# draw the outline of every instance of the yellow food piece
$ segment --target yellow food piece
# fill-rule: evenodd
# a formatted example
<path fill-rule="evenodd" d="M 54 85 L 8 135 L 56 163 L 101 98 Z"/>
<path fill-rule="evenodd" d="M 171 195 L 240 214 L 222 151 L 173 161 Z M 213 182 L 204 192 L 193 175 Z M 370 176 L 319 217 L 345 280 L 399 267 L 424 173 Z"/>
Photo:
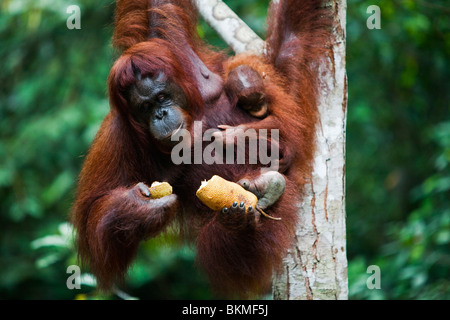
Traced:
<path fill-rule="evenodd" d="M 231 207 L 234 201 L 239 203 L 244 202 L 247 211 L 249 206 L 251 206 L 255 209 L 258 201 L 256 195 L 246 190 L 238 184 L 226 180 L 215 174 L 209 181 L 203 181 L 199 189 L 197 190 L 196 195 L 204 204 L 214 211 L 218 211 L 225 207 Z"/>
<path fill-rule="evenodd" d="M 170 195 L 172 194 L 173 190 L 172 186 L 169 183 L 165 182 L 153 182 L 149 189 L 150 189 L 151 198 L 156 199 L 161 198 L 165 196 Z"/>

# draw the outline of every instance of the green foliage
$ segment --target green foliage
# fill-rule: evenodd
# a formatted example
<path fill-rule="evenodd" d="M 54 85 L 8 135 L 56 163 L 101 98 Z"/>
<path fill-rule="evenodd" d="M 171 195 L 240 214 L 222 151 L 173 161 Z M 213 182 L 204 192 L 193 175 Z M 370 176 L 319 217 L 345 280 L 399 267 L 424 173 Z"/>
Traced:
<path fill-rule="evenodd" d="M 115 56 L 111 43 L 114 1 L 59 1 L 5 0 L 0 3 L 0 59 L 2 66 L 0 73 L 0 248 L 0 298 L 56 299 L 211 298 L 203 275 L 198 273 L 194 265 L 195 252 L 190 248 L 179 245 L 175 236 L 171 233 L 143 244 L 126 285 L 107 297 L 96 290 L 95 281 L 87 270 L 82 270 L 82 290 L 70 290 L 66 288 L 67 266 L 77 264 L 76 252 L 73 246 L 73 231 L 67 222 L 78 175 L 85 155 L 102 120 L 109 108 L 105 82 Z M 357 299 L 449 298 L 450 240 L 450 118 L 449 111 L 450 91 L 448 85 L 450 46 L 449 8 L 445 1 L 374 1 L 348 0 L 347 58 L 349 93 L 347 138 L 347 215 L 350 298 Z M 247 1 L 231 0 L 226 2 L 262 37 L 266 31 L 264 23 L 268 0 Z M 375 3 L 381 7 L 382 30 L 366 29 L 367 7 Z M 77 3 L 81 9 L 81 30 L 68 30 L 66 7 Z M 367 267 L 373 264 L 381 267 L 381 290 L 367 290 Z M 224 49 L 227 45 L 202 21 L 197 30 L 212 44 Z"/>
<path fill-rule="evenodd" d="M 67 220 L 73 197 L 75 185 L 83 158 L 102 120 L 108 110 L 108 100 L 105 94 L 105 83 L 112 60 L 112 52 L 109 44 L 113 6 L 105 2 L 101 5 L 92 5 L 87 1 L 79 2 L 83 13 L 82 30 L 68 30 L 66 26 L 66 9 L 69 4 L 58 1 L 6 1 L 1 2 L 0 29 L 0 58 L 3 62 L 0 77 L 2 84 L 0 91 L 0 207 L 1 242 L 0 255 L 2 270 L 0 285 L 2 298 L 70 298 L 75 295 L 66 288 L 66 261 L 75 261 L 75 254 L 62 239 L 49 236 L 57 231 L 60 224 Z"/>
<path fill-rule="evenodd" d="M 348 123 L 347 132 L 347 219 L 350 294 L 350 298 L 401 299 L 421 299 L 450 298 L 449 278 L 450 274 L 449 228 L 450 210 L 449 151 L 450 89 L 448 83 L 450 52 L 450 24 L 448 18 L 449 9 L 447 1 L 376 1 L 381 10 L 381 30 L 370 30 L 365 27 L 366 9 L 374 1 L 351 1 L 348 5 L 347 61 L 349 85 Z M 365 283 L 367 266 L 373 264 L 381 267 L 381 290 L 368 290 Z"/>

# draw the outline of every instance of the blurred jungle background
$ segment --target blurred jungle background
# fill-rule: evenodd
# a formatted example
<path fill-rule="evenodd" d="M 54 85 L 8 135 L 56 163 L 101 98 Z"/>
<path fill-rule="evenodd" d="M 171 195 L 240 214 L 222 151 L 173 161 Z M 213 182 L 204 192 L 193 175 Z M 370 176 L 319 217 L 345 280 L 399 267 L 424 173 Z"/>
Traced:
<path fill-rule="evenodd" d="M 106 79 L 116 54 L 111 47 L 114 3 L 110 0 L 93 1 L 83 0 L 1 0 L 0 8 L 0 299 L 73 299 L 116 298 L 202 299 L 211 297 L 204 276 L 198 273 L 193 264 L 195 253 L 191 248 L 174 246 L 171 238 L 165 245 L 158 239 L 143 244 L 126 286 L 109 297 L 96 292 L 95 283 L 89 274 L 83 274 L 81 290 L 68 290 L 66 267 L 77 263 L 68 216 L 73 199 L 77 178 L 85 155 L 109 107 L 106 91 Z M 347 35 L 347 61 L 349 90 L 347 138 L 346 191 L 350 299 L 450 299 L 450 2 L 425 0 L 348 0 Z M 227 0 L 228 4 L 258 33 L 264 37 L 267 0 Z M 68 30 L 66 8 L 73 3 L 81 7 L 81 30 Z M 381 8 L 381 30 L 368 30 L 366 8 L 374 3 Z M 381 290 L 368 290 L 366 285 L 368 265 L 378 265 L 381 269 Z M 204 22 L 197 29 L 210 43 L 225 48 L 224 44 Z"/>

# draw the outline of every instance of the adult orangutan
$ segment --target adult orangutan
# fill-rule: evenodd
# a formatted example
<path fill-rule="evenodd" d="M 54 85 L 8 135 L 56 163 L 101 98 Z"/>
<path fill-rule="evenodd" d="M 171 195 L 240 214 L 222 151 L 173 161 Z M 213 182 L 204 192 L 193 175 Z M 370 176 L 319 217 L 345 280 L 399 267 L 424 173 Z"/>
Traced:
<path fill-rule="evenodd" d="M 140 242 L 163 232 L 169 224 L 177 223 L 183 235 L 197 247 L 198 263 L 206 272 L 214 289 L 229 296 L 248 297 L 266 292 L 270 288 L 272 271 L 280 266 L 282 258 L 291 243 L 297 221 L 297 205 L 301 199 L 302 187 L 310 173 L 315 141 L 317 73 L 315 66 L 324 52 L 329 28 L 329 19 L 320 0 L 282 0 L 272 3 L 269 10 L 267 46 L 262 57 L 245 54 L 230 58 L 204 44 L 196 34 L 196 12 L 191 1 L 140 0 L 132 1 L 117 1 L 113 43 L 122 53 L 112 67 L 108 81 L 111 109 L 103 122 L 87 156 L 80 175 L 77 195 L 72 214 L 72 220 L 77 230 L 77 246 L 81 260 L 89 265 L 101 288 L 108 289 L 116 282 L 122 280 L 137 251 Z M 238 129 L 279 129 L 279 142 L 269 135 L 266 140 L 277 145 L 280 151 L 279 172 L 262 170 L 264 164 L 174 163 L 171 152 L 178 142 L 172 137 L 181 130 L 194 134 L 194 121 L 201 121 L 202 133 L 216 127 L 214 137 L 219 141 Z M 202 180 L 210 179 L 214 174 L 238 183 L 258 196 L 258 206 L 268 214 L 282 219 L 275 221 L 261 216 L 259 211 L 236 201 L 231 206 L 215 212 L 203 205 L 194 195 Z M 173 194 L 152 200 L 148 186 L 154 181 L 167 181 L 173 186 Z M 194 137 L 187 142 L 191 147 L 199 137 Z"/>

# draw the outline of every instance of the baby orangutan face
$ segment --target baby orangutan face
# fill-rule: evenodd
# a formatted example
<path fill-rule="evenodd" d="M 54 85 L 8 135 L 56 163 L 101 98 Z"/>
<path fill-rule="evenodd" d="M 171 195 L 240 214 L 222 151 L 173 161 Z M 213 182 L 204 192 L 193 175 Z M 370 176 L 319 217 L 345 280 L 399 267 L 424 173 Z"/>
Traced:
<path fill-rule="evenodd" d="M 253 116 L 258 118 L 262 118 L 266 116 L 268 111 L 268 105 L 262 76 L 257 71 L 246 65 L 240 65 L 231 71 L 228 76 L 225 89 L 227 93 L 232 99 L 236 99 L 237 106 L 248 112 Z"/>

